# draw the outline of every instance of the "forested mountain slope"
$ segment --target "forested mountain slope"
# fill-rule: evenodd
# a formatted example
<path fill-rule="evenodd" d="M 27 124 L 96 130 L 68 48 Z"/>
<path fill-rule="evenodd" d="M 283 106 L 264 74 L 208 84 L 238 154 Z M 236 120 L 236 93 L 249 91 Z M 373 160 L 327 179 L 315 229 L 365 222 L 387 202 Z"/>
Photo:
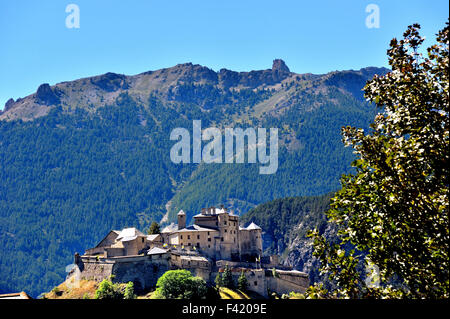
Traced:
<path fill-rule="evenodd" d="M 318 75 L 292 73 L 282 60 L 275 60 L 272 69 L 246 72 L 236 72 L 224 69 L 217 72 L 205 67 L 188 63 L 165 69 L 129 76 L 112 73 L 53 85 L 42 84 L 35 93 L 21 99 L 8 101 L 0 115 L 0 284 L 0 292 L 25 290 L 35 296 L 62 281 L 65 267 L 72 262 L 72 255 L 96 244 L 109 230 L 132 226 L 145 230 L 153 220 L 159 221 L 165 213 L 169 202 L 169 222 L 180 208 L 185 210 L 189 218 L 204 206 L 224 204 L 242 214 L 258 204 L 280 197 L 324 194 L 338 189 L 340 174 L 348 172 L 353 156 L 350 150 L 342 148 L 340 126 L 347 125 L 367 127 L 377 111 L 362 99 L 361 88 L 375 73 L 384 74 L 387 69 L 371 68 Z M 202 120 L 202 127 L 279 127 L 279 167 L 274 175 L 259 175 L 258 164 L 173 164 L 170 159 L 170 133 L 176 126 L 192 130 L 192 120 Z"/>

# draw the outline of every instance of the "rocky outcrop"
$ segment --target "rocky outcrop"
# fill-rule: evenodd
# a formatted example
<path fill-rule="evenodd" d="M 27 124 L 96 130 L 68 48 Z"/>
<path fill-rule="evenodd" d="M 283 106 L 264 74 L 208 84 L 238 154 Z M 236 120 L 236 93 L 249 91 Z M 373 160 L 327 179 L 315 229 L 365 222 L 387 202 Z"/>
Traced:
<path fill-rule="evenodd" d="M 282 81 L 288 77 L 291 73 L 289 69 L 286 65 L 284 61 L 280 59 L 274 59 L 272 69 L 263 70 L 246 72 L 237 72 L 224 69 L 219 70 L 219 80 L 221 84 L 225 87 L 239 86 L 240 85 L 246 87 L 255 88 L 264 85 L 273 85 Z"/>
<path fill-rule="evenodd" d="M 105 74 L 91 78 L 91 83 L 98 87 L 99 88 L 107 92 L 113 92 L 119 90 L 124 90 L 128 89 L 127 77 L 124 75 L 109 72 Z"/>
<path fill-rule="evenodd" d="M 275 59 L 273 62 L 272 69 L 272 77 L 274 82 L 280 82 L 286 78 L 290 75 L 290 71 L 289 69 L 283 60 L 279 59 Z"/>
<path fill-rule="evenodd" d="M 309 279 L 311 283 L 322 281 L 324 281 L 324 277 L 320 273 L 320 264 L 317 258 L 313 256 L 314 249 L 312 243 L 312 239 L 303 237 L 296 237 L 291 243 L 288 248 L 289 253 L 287 257 L 282 264 L 292 267 L 297 270 L 307 273 L 309 275 Z M 333 241 L 336 237 L 336 232 L 333 227 L 327 224 L 323 233 L 326 239 Z"/>
<path fill-rule="evenodd" d="M 52 89 L 48 83 L 43 83 L 45 84 L 40 85 L 36 93 L 35 99 L 38 104 L 51 105 L 55 105 L 60 103 L 60 99 L 59 98 Z"/>
<path fill-rule="evenodd" d="M 12 108 L 15 102 L 14 99 L 11 98 L 6 102 L 3 112 L 5 112 Z M 1 110 L 0 112 L 1 114 Z"/>
<path fill-rule="evenodd" d="M 192 63 L 188 63 L 183 65 L 186 70 L 180 78 L 181 81 L 188 82 L 205 82 L 209 84 L 218 84 L 218 74 L 214 71 L 206 67 L 199 65 L 192 65 Z"/>

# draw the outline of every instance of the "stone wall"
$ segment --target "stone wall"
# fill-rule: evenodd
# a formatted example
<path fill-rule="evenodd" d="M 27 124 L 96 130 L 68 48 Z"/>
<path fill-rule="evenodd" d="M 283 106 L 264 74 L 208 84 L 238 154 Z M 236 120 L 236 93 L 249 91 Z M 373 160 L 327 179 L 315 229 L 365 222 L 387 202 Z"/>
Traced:
<path fill-rule="evenodd" d="M 76 263 L 81 273 L 80 278 L 87 280 L 93 280 L 99 282 L 108 277 L 112 274 L 112 270 L 115 262 L 108 261 L 104 258 L 91 257 L 87 258 L 83 257 L 80 258 L 78 263 Z"/>
<path fill-rule="evenodd" d="M 77 265 L 81 273 L 81 279 L 92 280 L 99 282 L 114 275 L 113 282 L 133 282 L 136 291 L 150 288 L 155 286 L 158 279 L 161 276 L 168 270 L 170 270 L 169 254 L 161 254 L 163 255 L 141 256 L 132 256 L 108 258 L 93 256 L 82 256 L 78 261 Z"/>
<path fill-rule="evenodd" d="M 267 288 L 268 288 L 264 269 L 255 269 L 243 268 L 239 267 L 235 268 L 230 267 L 232 274 L 234 283 L 237 285 L 239 276 L 243 270 L 248 282 L 248 290 L 255 292 L 265 297 L 268 296 L 267 292 Z M 219 272 L 211 272 L 209 281 L 213 286 L 216 277 L 218 273 L 223 273 L 224 269 L 220 267 Z"/>
<path fill-rule="evenodd" d="M 121 282 L 128 282 L 130 281 L 134 283 L 135 291 L 146 290 L 156 286 L 157 281 L 166 271 L 170 270 L 170 265 L 168 255 L 155 255 L 153 256 L 143 256 L 147 258 L 135 258 L 131 260 L 121 259 L 116 262 L 112 270 L 112 274 L 115 276 L 114 281 Z"/>
<path fill-rule="evenodd" d="M 273 291 L 279 294 L 287 294 L 291 292 L 297 292 L 304 293 L 309 285 L 308 274 L 297 271 L 288 271 L 276 270 L 276 276 L 274 277 L 271 272 L 266 271 L 267 284 L 267 288 L 271 291 Z"/>

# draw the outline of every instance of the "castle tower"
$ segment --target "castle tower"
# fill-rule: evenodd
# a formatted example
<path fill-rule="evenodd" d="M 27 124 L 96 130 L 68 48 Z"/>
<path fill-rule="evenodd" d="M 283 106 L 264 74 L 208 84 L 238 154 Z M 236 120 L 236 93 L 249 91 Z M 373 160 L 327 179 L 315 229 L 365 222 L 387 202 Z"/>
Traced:
<path fill-rule="evenodd" d="M 178 230 L 180 230 L 186 227 L 186 215 L 184 211 L 182 210 L 181 209 L 177 215 L 178 219 Z"/>

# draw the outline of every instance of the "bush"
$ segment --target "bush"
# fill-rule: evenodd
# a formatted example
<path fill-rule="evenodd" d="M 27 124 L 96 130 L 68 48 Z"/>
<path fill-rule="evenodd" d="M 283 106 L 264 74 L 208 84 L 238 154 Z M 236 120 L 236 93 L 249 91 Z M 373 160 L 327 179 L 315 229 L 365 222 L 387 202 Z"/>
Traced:
<path fill-rule="evenodd" d="M 113 284 L 110 280 L 104 279 L 100 284 L 98 288 L 95 292 L 95 294 L 94 298 L 97 299 L 122 299 L 123 295 L 118 284 Z"/>
<path fill-rule="evenodd" d="M 125 288 L 124 295 L 123 299 L 136 299 L 136 296 L 134 292 L 134 286 L 133 282 L 128 282 Z"/>
<path fill-rule="evenodd" d="M 157 289 L 155 293 L 158 296 L 160 296 L 165 299 L 204 299 L 208 291 L 206 283 L 202 278 L 197 277 L 193 277 L 191 273 L 187 270 L 170 270 L 165 273 L 158 279 L 157 284 Z"/>
<path fill-rule="evenodd" d="M 198 277 L 192 277 L 190 281 L 190 289 L 186 292 L 185 293 L 185 299 L 204 299 L 206 296 L 208 292 L 207 284 L 206 283 L 202 278 Z"/>

